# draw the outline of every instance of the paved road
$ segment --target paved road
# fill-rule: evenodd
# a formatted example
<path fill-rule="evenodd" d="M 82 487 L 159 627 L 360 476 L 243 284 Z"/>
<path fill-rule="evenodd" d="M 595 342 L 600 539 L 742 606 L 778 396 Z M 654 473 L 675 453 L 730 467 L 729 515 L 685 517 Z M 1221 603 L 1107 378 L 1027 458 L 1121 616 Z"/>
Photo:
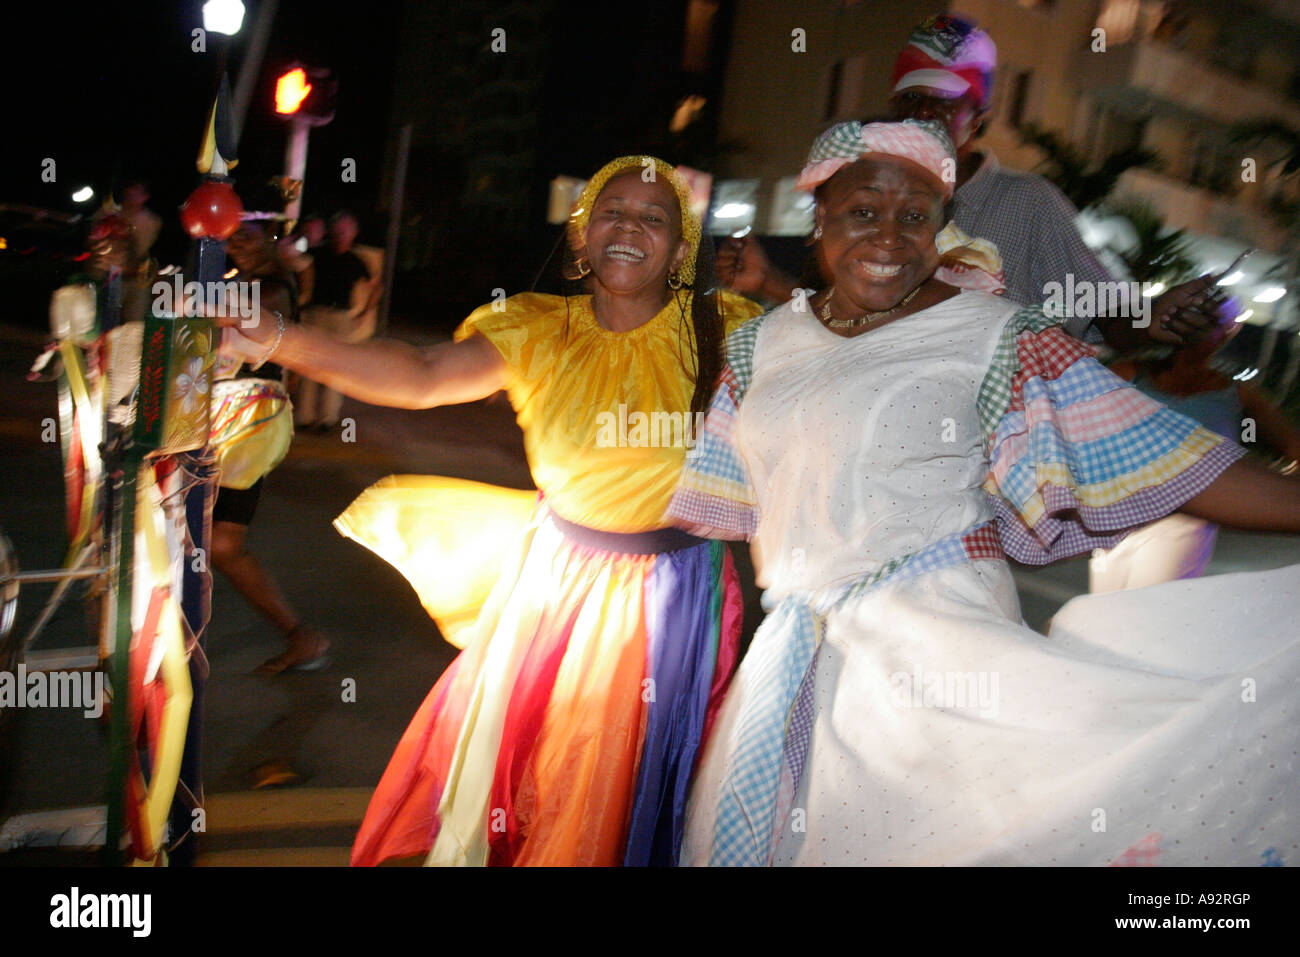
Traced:
<path fill-rule="evenodd" d="M 273 572 L 292 603 L 333 639 L 334 664 L 322 673 L 263 679 L 250 670 L 279 649 L 278 638 L 218 576 L 207 646 L 212 668 L 206 708 L 205 764 L 210 830 L 203 844 L 205 863 L 341 863 L 367 796 L 412 713 L 455 652 L 439 636 L 401 576 L 371 553 L 338 535 L 329 523 L 361 490 L 385 475 L 400 472 L 453 475 L 517 487 L 530 487 L 520 437 L 508 405 L 499 400 L 442 410 L 408 412 L 348 404 L 343 413 L 356 419 L 356 443 L 343 443 L 338 436 L 299 436 L 286 462 L 270 476 L 250 537 L 251 548 Z M 61 558 L 63 510 L 58 447 L 40 442 L 41 419 L 54 414 L 54 386 L 27 383 L 22 376 L 41 342 L 40 336 L 0 325 L 0 522 L 14 543 L 24 568 L 54 567 Z M 32 710 L 20 713 L 15 787 L 0 806 L 0 819 L 15 813 L 102 803 L 106 749 L 98 724 L 67 711 Z M 1043 624 L 1064 601 L 1086 590 L 1086 565 L 1077 560 L 1042 569 L 1017 569 L 1024 616 L 1031 625 Z M 1224 532 L 1211 573 L 1280 566 L 1300 562 L 1300 538 Z M 87 644 L 82 613 L 72 602 L 55 619 L 36 648 L 73 647 Z M 286 763 L 297 779 L 279 792 L 250 792 L 255 768 L 270 762 Z M 31 621 L 48 590 L 39 585 L 24 591 L 19 626 Z M 42 855 L 0 854 L 0 864 L 43 861 Z M 356 680 L 356 702 L 343 701 L 343 679 Z"/>

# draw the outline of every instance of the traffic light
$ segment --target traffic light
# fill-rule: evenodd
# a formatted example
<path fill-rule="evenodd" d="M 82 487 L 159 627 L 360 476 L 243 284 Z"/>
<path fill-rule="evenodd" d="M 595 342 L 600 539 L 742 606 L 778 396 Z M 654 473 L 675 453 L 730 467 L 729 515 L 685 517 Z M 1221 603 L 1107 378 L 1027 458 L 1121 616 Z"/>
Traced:
<path fill-rule="evenodd" d="M 338 84 L 329 69 L 309 67 L 295 62 L 278 76 L 275 86 L 275 112 L 282 117 L 306 120 L 311 125 L 323 125 L 331 121 L 334 116 Z"/>
<path fill-rule="evenodd" d="M 295 68 L 283 74 L 277 81 L 275 93 L 276 112 L 285 115 L 293 114 L 299 110 L 303 101 L 310 93 L 313 87 L 306 80 L 306 71 L 301 68 Z"/>

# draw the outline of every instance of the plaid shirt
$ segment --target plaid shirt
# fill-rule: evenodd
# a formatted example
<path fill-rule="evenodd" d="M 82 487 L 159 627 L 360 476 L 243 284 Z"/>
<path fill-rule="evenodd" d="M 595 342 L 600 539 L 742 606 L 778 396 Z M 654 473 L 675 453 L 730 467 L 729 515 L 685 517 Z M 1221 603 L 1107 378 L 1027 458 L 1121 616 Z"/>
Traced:
<path fill-rule="evenodd" d="M 1002 169 L 991 153 L 986 153 L 982 164 L 968 182 L 958 188 L 954 198 L 954 221 L 966 234 L 995 242 L 1001 255 L 1009 299 L 1027 305 L 1042 305 L 1045 297 L 1044 287 L 1050 282 L 1065 284 L 1066 273 L 1073 273 L 1076 287 L 1082 283 L 1109 282 L 1114 280 L 1084 244 L 1075 222 L 1077 211 L 1059 189 L 1041 176 Z M 1066 330 L 1077 339 L 1098 343 L 1103 339 L 1088 316 L 1076 316 L 1065 321 Z"/>

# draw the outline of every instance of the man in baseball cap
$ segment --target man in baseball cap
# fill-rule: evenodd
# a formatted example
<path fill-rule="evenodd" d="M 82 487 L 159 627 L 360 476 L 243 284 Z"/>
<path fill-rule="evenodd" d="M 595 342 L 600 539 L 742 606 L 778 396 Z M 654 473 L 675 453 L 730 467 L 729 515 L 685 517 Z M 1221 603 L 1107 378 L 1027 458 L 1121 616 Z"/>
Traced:
<path fill-rule="evenodd" d="M 932 17 L 913 30 L 906 46 L 895 63 L 892 80 L 895 93 L 917 88 L 939 92 L 954 98 L 969 93 L 983 112 L 987 110 L 992 92 L 993 75 L 996 63 L 996 47 L 987 33 L 960 17 L 945 14 Z"/>
<path fill-rule="evenodd" d="M 947 125 L 966 169 L 963 177 L 959 168 L 959 185 L 974 173 L 980 158 L 970 145 L 990 107 L 997 50 L 989 35 L 969 21 L 956 16 L 944 14 L 932 17 L 914 29 L 895 63 L 892 76 L 893 92 L 890 104 L 894 116 L 939 120 Z"/>
<path fill-rule="evenodd" d="M 1077 210 L 1055 185 L 1035 174 L 1002 169 L 993 154 L 976 150 L 975 138 L 990 109 L 997 50 L 990 36 L 967 19 L 942 13 L 915 27 L 893 67 L 890 106 L 892 118 L 935 119 L 947 125 L 957 151 L 956 190 L 953 200 L 953 221 L 967 235 L 991 240 L 1001 252 L 1008 298 L 1027 305 L 1043 303 L 1047 288 L 1072 275 L 1075 288 L 1112 282 L 1109 274 L 1083 242 L 1076 225 Z M 1073 336 L 1095 342 L 1104 339 L 1121 351 L 1149 345 L 1153 341 L 1177 345 L 1196 340 L 1212 327 L 1214 303 L 1195 305 L 1207 286 L 1206 276 L 1169 290 L 1151 305 L 1150 322 L 1141 326 L 1122 316 L 1072 315 L 1065 326 Z M 753 236 L 727 242 L 719 249 L 718 274 L 724 283 L 737 290 L 782 302 L 793 294 L 795 281 L 772 267 Z"/>
<path fill-rule="evenodd" d="M 993 155 L 975 150 L 975 137 L 990 108 L 997 49 L 989 36 L 972 22 L 951 14 L 932 16 L 913 30 L 894 65 L 890 109 L 897 118 L 938 119 L 947 125 L 957 150 L 958 162 L 953 217 L 959 229 L 997 244 L 1003 260 L 1008 298 L 1028 304 L 1042 303 L 1047 288 L 1072 274 L 1076 287 L 1114 281 L 1082 241 L 1076 224 L 1077 210 L 1055 185 L 1038 175 L 1002 169 Z M 1197 339 L 1213 324 L 1212 306 L 1195 307 L 1205 284 L 1202 278 L 1171 289 L 1152 305 L 1152 322 L 1142 327 L 1121 316 L 1072 315 L 1066 327 L 1077 338 L 1106 341 L 1122 351 L 1156 342 L 1179 344 Z"/>

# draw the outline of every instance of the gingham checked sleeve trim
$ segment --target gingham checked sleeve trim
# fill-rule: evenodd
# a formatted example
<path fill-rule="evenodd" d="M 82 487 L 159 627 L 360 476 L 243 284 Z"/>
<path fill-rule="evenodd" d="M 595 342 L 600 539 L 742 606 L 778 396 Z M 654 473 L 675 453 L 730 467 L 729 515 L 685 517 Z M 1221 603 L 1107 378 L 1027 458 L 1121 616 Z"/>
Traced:
<path fill-rule="evenodd" d="M 760 326 L 766 316 L 760 316 L 739 327 L 728 338 L 726 348 L 727 359 L 698 440 L 689 451 L 677 486 L 666 513 L 668 521 L 698 536 L 731 540 L 749 540 L 757 532 L 758 518 L 757 498 L 734 436 L 739 407 L 753 377 L 753 355 Z"/>
<path fill-rule="evenodd" d="M 726 359 L 735 376 L 735 396 L 737 404 L 742 401 L 753 378 L 753 358 L 759 331 L 769 313 L 755 318 L 739 327 L 728 337 L 726 345 Z"/>
<path fill-rule="evenodd" d="M 1116 544 L 1130 529 L 1165 516 L 1202 491 L 1245 450 L 1145 396 L 1100 365 L 1089 347 L 1072 339 L 1036 308 L 1014 313 L 1004 329 L 979 394 L 979 412 L 989 445 L 990 471 L 983 487 L 994 496 L 999 532 L 1008 555 L 1028 564 L 1042 564 Z"/>

